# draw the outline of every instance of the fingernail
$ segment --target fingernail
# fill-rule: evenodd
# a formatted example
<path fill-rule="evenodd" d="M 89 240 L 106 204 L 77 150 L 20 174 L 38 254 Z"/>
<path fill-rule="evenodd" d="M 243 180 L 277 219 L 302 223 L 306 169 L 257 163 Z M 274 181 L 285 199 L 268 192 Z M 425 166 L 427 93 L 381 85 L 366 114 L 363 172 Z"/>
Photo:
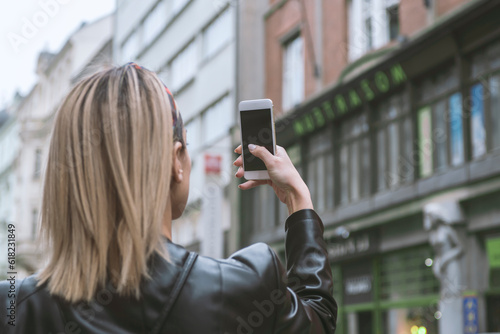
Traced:
<path fill-rule="evenodd" d="M 250 151 L 253 151 L 256 147 L 257 146 L 253 144 L 249 144 L 248 147 Z"/>

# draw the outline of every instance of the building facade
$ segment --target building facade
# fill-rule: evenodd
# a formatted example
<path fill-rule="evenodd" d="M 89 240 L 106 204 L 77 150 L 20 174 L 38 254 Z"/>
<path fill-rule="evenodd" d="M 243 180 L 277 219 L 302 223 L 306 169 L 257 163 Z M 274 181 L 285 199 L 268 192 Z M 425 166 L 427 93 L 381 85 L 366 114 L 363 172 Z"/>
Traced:
<path fill-rule="evenodd" d="M 285 147 L 310 189 L 315 208 L 325 223 L 325 235 L 335 281 L 334 294 L 339 304 L 338 334 L 398 333 L 416 333 L 443 334 L 493 332 L 500 330 L 500 283 L 499 278 L 500 226 L 500 33 L 498 26 L 500 3 L 486 0 L 469 1 L 449 0 L 414 1 L 311 0 L 307 1 L 270 0 L 265 15 L 265 94 L 275 102 L 277 144 Z M 270 244 L 284 257 L 284 222 L 287 216 L 286 207 L 278 201 L 268 186 L 242 193 L 241 199 L 241 245 L 264 241 Z"/>
<path fill-rule="evenodd" d="M 8 255 L 8 234 L 9 226 L 12 231 L 12 224 L 16 224 L 15 217 L 15 210 L 14 199 L 16 195 L 15 191 L 16 177 L 15 171 L 17 166 L 17 159 L 20 148 L 19 127 L 16 115 L 13 111 L 22 98 L 20 95 L 16 94 L 11 104 L 4 110 L 0 111 L 0 205 L 0 228 L 4 231 L 0 235 L 0 247 L 5 250 Z M 6 274 L 8 266 L 8 256 L 1 259 L 0 260 L 0 279 L 6 279 Z"/>
<path fill-rule="evenodd" d="M 236 1 L 176 0 L 151 0 L 139 2 L 122 0 L 117 2 L 114 49 L 115 63 L 122 64 L 133 61 L 157 73 L 173 93 L 183 118 L 187 133 L 188 151 L 192 160 L 192 168 L 188 204 L 182 217 L 173 222 L 172 231 L 174 241 L 202 254 L 220 257 L 237 246 L 228 244 L 230 230 L 231 206 L 230 184 L 232 177 L 232 152 L 231 129 L 235 126 L 236 38 Z"/>
<path fill-rule="evenodd" d="M 15 208 L 14 219 L 16 223 L 16 259 L 19 277 L 30 275 L 39 268 L 43 261 L 37 240 L 39 227 L 39 219 L 42 191 L 42 184 L 46 161 L 48 153 L 54 117 L 60 104 L 75 82 L 83 76 L 99 68 L 99 65 L 111 63 L 113 16 L 109 15 L 89 24 L 83 24 L 77 31 L 72 34 L 59 52 L 55 54 L 43 51 L 38 58 L 37 71 L 37 82 L 28 94 L 19 104 L 14 112 L 18 124 L 19 146 L 15 170 L 15 181 L 12 186 L 16 189 L 12 208 Z"/>

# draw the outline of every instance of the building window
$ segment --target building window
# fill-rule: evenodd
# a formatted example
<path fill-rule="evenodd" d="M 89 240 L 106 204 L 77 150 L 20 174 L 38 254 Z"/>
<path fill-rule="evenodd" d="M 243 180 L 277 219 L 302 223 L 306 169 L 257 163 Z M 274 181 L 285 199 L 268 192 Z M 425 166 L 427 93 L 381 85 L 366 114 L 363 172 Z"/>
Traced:
<path fill-rule="evenodd" d="M 40 178 L 41 173 L 42 157 L 42 150 L 40 149 L 36 149 L 35 152 L 34 174 L 33 174 L 35 179 L 36 179 Z"/>
<path fill-rule="evenodd" d="M 283 111 L 287 111 L 293 108 L 301 102 L 304 98 L 304 50 L 302 37 L 299 35 L 284 45 L 283 58 L 283 101 L 282 105 Z"/>
<path fill-rule="evenodd" d="M 420 167 L 420 177 L 426 177 L 437 171 L 444 171 L 450 166 L 457 166 L 464 163 L 464 147 L 462 101 L 462 96 L 458 91 L 458 75 L 455 66 L 448 66 L 443 70 L 425 79 L 417 85 L 417 98 L 419 106 L 418 116 L 418 140 Z"/>
<path fill-rule="evenodd" d="M 499 41 L 477 52 L 472 58 L 471 64 L 472 84 L 470 88 L 470 122 L 471 144 L 471 153 L 473 160 L 483 156 L 490 150 L 500 149 L 500 41 Z"/>
<path fill-rule="evenodd" d="M 140 38 L 139 33 L 136 29 L 136 31 L 132 33 L 123 45 L 122 50 L 122 60 L 125 62 L 136 60 L 136 56 L 138 55 L 140 48 Z"/>
<path fill-rule="evenodd" d="M 162 0 L 155 7 L 150 13 L 145 20 L 143 26 L 143 33 L 144 45 L 147 45 L 155 39 L 158 34 L 162 31 L 166 24 L 168 19 L 168 13 L 166 5 L 166 1 Z"/>
<path fill-rule="evenodd" d="M 356 201 L 370 194 L 370 177 L 371 173 L 370 162 L 370 150 L 369 127 L 366 113 L 361 114 L 346 120 L 342 123 L 341 128 L 340 163 L 340 173 L 341 187 L 340 203 L 344 204 L 349 202 Z"/>
<path fill-rule="evenodd" d="M 395 4 L 387 8 L 388 31 L 389 39 L 389 40 L 393 40 L 397 38 L 399 35 L 399 4 Z"/>
<path fill-rule="evenodd" d="M 206 28 L 203 32 L 203 59 L 208 59 L 216 53 L 231 40 L 233 32 L 233 20 L 231 7 L 229 7 Z"/>
<path fill-rule="evenodd" d="M 174 15 L 181 11 L 190 0 L 172 0 L 172 9 L 173 15 Z"/>
<path fill-rule="evenodd" d="M 191 120 L 187 123 L 185 127 L 186 129 L 186 133 L 187 143 L 190 143 L 189 144 L 188 148 L 191 155 L 192 155 L 193 157 L 200 147 L 201 143 L 200 132 L 201 132 L 200 125 L 200 119 L 199 117 L 195 117 L 195 118 Z"/>
<path fill-rule="evenodd" d="M 349 56 L 350 60 L 354 60 L 360 57 L 370 50 L 382 47 L 390 41 L 395 39 L 399 34 L 399 0 L 350 0 L 349 5 Z"/>
<path fill-rule="evenodd" d="M 318 212 L 322 212 L 328 209 L 333 208 L 334 204 L 334 174 L 332 142 L 332 132 L 330 128 L 320 133 L 311 137 L 308 145 L 307 184 L 309 188 L 314 206 Z"/>
<path fill-rule="evenodd" d="M 490 102 L 491 121 L 492 129 L 491 131 L 492 135 L 492 148 L 496 149 L 500 149 L 500 73 L 490 77 L 489 82 L 489 88 L 491 101 Z"/>
<path fill-rule="evenodd" d="M 177 92 L 183 88 L 191 79 L 193 79 L 196 72 L 197 66 L 197 58 L 196 41 L 193 41 L 184 49 L 171 61 L 170 68 L 170 78 L 169 83 L 173 91 Z"/>
<path fill-rule="evenodd" d="M 380 294 L 382 300 L 399 300 L 411 297 L 416 297 L 428 295 L 435 295 L 439 293 L 439 283 L 432 271 L 432 268 L 426 266 L 425 260 L 432 257 L 431 249 L 427 246 L 423 246 L 412 249 L 400 250 L 391 254 L 383 255 L 381 263 L 381 289 Z"/>
<path fill-rule="evenodd" d="M 209 144 L 216 140 L 228 135 L 229 134 L 229 130 L 233 123 L 233 116 L 229 95 L 226 95 L 221 99 L 213 105 L 206 110 L 203 114 L 202 118 L 203 128 L 203 142 Z"/>
<path fill-rule="evenodd" d="M 377 119 L 375 124 L 376 128 L 377 158 L 377 189 L 380 191 L 386 189 L 393 189 L 399 185 L 412 181 L 414 173 L 414 165 L 412 161 L 413 153 L 413 135 L 409 104 L 408 94 L 403 93 L 394 96 L 386 100 L 379 105 L 376 115 Z"/>
<path fill-rule="evenodd" d="M 471 130 L 472 152 L 472 157 L 475 158 L 482 156 L 486 153 L 486 133 L 484 115 L 484 88 L 482 84 L 478 83 L 471 87 L 471 100 L 472 104 L 471 109 Z"/>

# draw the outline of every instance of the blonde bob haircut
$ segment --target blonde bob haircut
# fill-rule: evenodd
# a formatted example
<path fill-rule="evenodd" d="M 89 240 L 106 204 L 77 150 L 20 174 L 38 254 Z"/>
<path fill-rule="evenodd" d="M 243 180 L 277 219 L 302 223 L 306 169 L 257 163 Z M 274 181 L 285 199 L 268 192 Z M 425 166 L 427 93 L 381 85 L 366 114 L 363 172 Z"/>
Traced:
<path fill-rule="evenodd" d="M 40 272 L 38 285 L 46 284 L 50 293 L 71 302 L 92 300 L 98 290 L 110 282 L 120 295 L 140 297 L 140 284 L 142 279 L 148 279 L 148 261 L 155 252 L 168 260 L 168 255 L 162 241 L 162 223 L 167 204 L 170 187 L 173 143 L 171 106 L 164 86 L 154 73 L 130 64 L 120 67 L 115 67 L 104 70 L 80 81 L 66 97 L 56 115 L 46 169 L 41 212 L 41 235 L 50 250 L 48 263 Z"/>

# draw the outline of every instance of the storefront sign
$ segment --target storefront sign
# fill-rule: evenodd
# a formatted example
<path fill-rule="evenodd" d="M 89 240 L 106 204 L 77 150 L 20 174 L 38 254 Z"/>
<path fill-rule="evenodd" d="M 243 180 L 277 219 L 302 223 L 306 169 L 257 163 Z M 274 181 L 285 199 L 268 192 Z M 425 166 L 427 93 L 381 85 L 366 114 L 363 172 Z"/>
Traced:
<path fill-rule="evenodd" d="M 464 320 L 464 334 L 478 334 L 478 307 L 477 296 L 471 295 L 469 296 L 464 296 L 463 300 Z"/>
<path fill-rule="evenodd" d="M 343 301 L 345 305 L 371 302 L 373 299 L 373 279 L 372 266 L 371 262 L 365 262 L 343 267 L 343 277 L 344 275 L 343 284 L 344 289 L 343 297 Z"/>
<path fill-rule="evenodd" d="M 344 93 L 338 93 L 325 101 L 319 106 L 314 107 L 292 123 L 295 135 L 300 136 L 310 133 L 323 126 L 329 121 L 331 121 L 356 109 L 361 106 L 364 102 L 370 102 L 376 97 L 406 82 L 407 77 L 403 69 L 400 64 L 395 64 L 389 70 L 376 72 L 372 77 L 361 80 L 355 87 Z"/>
<path fill-rule="evenodd" d="M 327 246 L 329 257 L 333 262 L 344 260 L 360 256 L 376 253 L 379 250 L 378 235 L 375 231 L 358 234 L 352 234 L 346 239 L 336 238 L 329 241 Z"/>
<path fill-rule="evenodd" d="M 486 240 L 486 247 L 488 255 L 490 268 L 500 268 L 500 238 L 494 238 Z"/>

